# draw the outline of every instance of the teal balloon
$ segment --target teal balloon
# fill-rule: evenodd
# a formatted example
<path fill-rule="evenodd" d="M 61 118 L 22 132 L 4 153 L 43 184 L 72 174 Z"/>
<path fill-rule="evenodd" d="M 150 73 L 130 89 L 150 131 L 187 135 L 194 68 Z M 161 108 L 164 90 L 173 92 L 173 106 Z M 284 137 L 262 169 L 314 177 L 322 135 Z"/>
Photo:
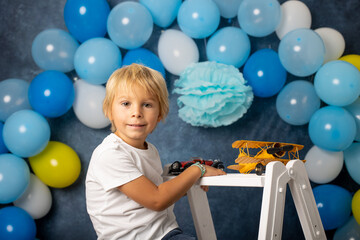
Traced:
<path fill-rule="evenodd" d="M 27 109 L 32 109 L 28 99 L 28 93 L 29 83 L 24 80 L 12 78 L 9 79 L 6 79 L 0 82 L 0 121 L 6 122 L 5 121 L 10 115 L 17 111 Z"/>
<path fill-rule="evenodd" d="M 339 227 L 335 232 L 333 240 L 360 240 L 360 226 L 357 222 L 353 216 L 352 215 L 344 225 Z"/>
<path fill-rule="evenodd" d="M 31 110 L 21 110 L 11 115 L 6 121 L 4 125 L 3 134 L 4 142 L 8 149 L 14 154 L 21 157 L 30 157 L 35 155 L 39 153 L 44 150 L 48 143 L 50 138 L 50 127 L 47 121 L 43 116 L 36 112 Z"/>
<path fill-rule="evenodd" d="M 155 24 L 163 28 L 166 28 L 172 24 L 176 18 L 178 13 L 178 11 L 182 2 L 181 0 L 170 0 L 172 1 L 166 0 L 140 0 L 139 2 L 144 5 L 148 9 L 152 16 L 154 24 Z"/>
<path fill-rule="evenodd" d="M 187 0 L 182 3 L 178 12 L 177 21 L 180 28 L 185 34 L 192 38 L 198 39 L 205 38 L 209 36 L 215 32 L 219 25 L 220 21 L 220 13 L 219 9 L 215 3 L 211 0 Z"/>
<path fill-rule="evenodd" d="M 360 143 L 358 142 L 354 142 L 351 146 L 344 151 L 344 157 L 345 165 L 349 174 L 353 180 L 359 184 L 360 184 Z"/>
<path fill-rule="evenodd" d="M 351 104 L 344 107 L 347 110 L 352 114 L 356 122 L 356 125 L 357 127 L 355 140 L 358 141 L 360 141 L 360 98 L 359 98 Z"/>
<path fill-rule="evenodd" d="M 230 19 L 236 16 L 237 16 L 238 10 L 240 5 L 243 0 L 225 0 L 227 1 L 221 0 L 213 0 L 217 5 L 220 11 L 220 15 L 225 18 Z"/>
<path fill-rule="evenodd" d="M 29 89 L 28 95 L 30 103 L 34 110 L 46 117 L 54 118 L 59 117 L 63 115 L 71 108 L 74 101 L 75 93 L 72 81 L 70 80 L 68 76 L 63 73 L 59 71 L 52 70 L 48 70 L 39 74 L 34 78 L 30 84 Z"/>
<path fill-rule="evenodd" d="M 327 63 L 320 68 L 316 74 L 314 82 L 315 89 L 319 97 L 326 103 L 330 105 L 339 106 L 345 106 L 350 104 L 357 100 L 360 94 L 360 73 L 358 69 L 353 65 L 349 63 L 344 61 L 336 60 Z"/>
<path fill-rule="evenodd" d="M 276 108 L 277 112 L 282 119 L 289 124 L 294 125 L 302 125 L 307 124 L 310 120 L 312 116 L 320 107 L 321 100 L 317 95 L 313 84 L 307 81 L 301 80 L 296 80 L 286 85 L 280 92 L 277 97 L 276 102 Z"/>
<path fill-rule="evenodd" d="M 303 77 L 308 76 L 315 73 L 319 69 L 323 63 L 325 54 L 325 47 L 322 38 L 314 31 L 310 29 L 300 28 L 301 29 L 296 29 L 288 33 L 281 39 L 278 50 L 280 60 L 282 64 L 288 72 L 296 76 Z"/>
<path fill-rule="evenodd" d="M 125 2 L 120 3 L 113 8 L 110 13 L 107 22 L 107 26 L 108 32 L 110 39 L 120 47 L 126 49 L 134 49 L 140 47 L 146 43 L 150 37 L 152 33 L 153 29 L 153 22 L 152 17 L 148 9 L 140 3 L 136 2 L 125 1 Z"/>
<path fill-rule="evenodd" d="M 34 240 L 36 236 L 36 225 L 34 219 L 26 211 L 21 208 L 13 206 L 8 206 L 0 209 L 0 239 L 7 240 Z"/>
<path fill-rule="evenodd" d="M 26 162 L 21 158 L 12 154 L 6 153 L 8 154 L 0 154 L 0 177 L 1 175 L 0 184 L 0 204 L 5 204 L 10 203 L 16 200 L 24 193 L 26 189 L 29 184 L 30 178 L 30 171 L 28 166 Z"/>
<path fill-rule="evenodd" d="M 206 46 L 206 52 L 208 60 L 229 65 L 232 65 L 238 68 L 242 66 L 245 63 L 249 56 L 251 48 L 251 44 L 248 36 L 244 31 L 237 27 L 224 27 L 219 30 L 212 35 L 209 40 Z"/>
<path fill-rule="evenodd" d="M 280 5 L 277 0 L 243 0 L 239 6 L 237 16 L 240 27 L 248 34 L 255 37 L 263 37 L 269 35 L 274 32 L 280 23 L 282 14 Z"/>
<path fill-rule="evenodd" d="M 328 184 L 319 185 L 313 188 L 313 192 L 317 207 L 325 230 L 332 230 L 337 228 L 341 226 L 346 223 L 350 216 L 351 212 L 351 206 L 352 196 L 349 191 L 342 187 L 336 185 Z"/>
<path fill-rule="evenodd" d="M 92 84 L 101 84 L 106 83 L 111 74 L 117 69 L 121 67 L 122 60 L 122 56 L 120 50 L 116 44 L 110 40 L 105 38 L 95 38 L 88 40 L 79 46 L 77 50 L 74 57 L 74 61 L 75 69 L 80 78 Z"/>
<path fill-rule="evenodd" d="M 326 106 L 316 111 L 312 116 L 309 123 L 308 129 L 310 138 L 314 144 L 323 149 L 331 151 L 342 151 L 346 149 L 351 145 L 354 140 L 356 132 L 356 124 L 354 119 L 352 115 L 346 110 L 340 107 L 332 106 Z"/>
<path fill-rule="evenodd" d="M 97 37 L 103 37 L 107 34 L 106 23 L 107 19 L 110 12 L 110 6 L 106 0 L 67 0 L 64 9 L 64 19 L 66 26 L 71 34 L 79 41 L 82 43 L 89 39 Z"/>
<path fill-rule="evenodd" d="M 55 70 L 63 72 L 68 72 L 74 70 L 74 55 L 79 45 L 77 41 L 72 35 L 65 31 L 60 29 L 47 29 L 38 34 L 34 40 L 32 44 L 32 48 L 31 50 L 32 56 L 35 62 L 41 69 L 46 70 Z"/>
<path fill-rule="evenodd" d="M 249 58 L 245 64 L 243 69 L 244 77 L 252 88 L 255 96 L 260 97 L 270 97 L 275 95 L 281 90 L 285 83 L 287 75 L 286 71 L 280 62 L 278 54 L 274 50 L 270 49 L 261 49 L 252 54 Z"/>

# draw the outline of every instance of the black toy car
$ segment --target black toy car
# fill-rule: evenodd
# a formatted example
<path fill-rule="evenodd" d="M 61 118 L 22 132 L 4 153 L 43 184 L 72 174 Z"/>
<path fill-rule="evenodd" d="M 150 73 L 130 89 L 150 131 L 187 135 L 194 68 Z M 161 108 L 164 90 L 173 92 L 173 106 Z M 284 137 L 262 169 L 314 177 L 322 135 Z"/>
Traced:
<path fill-rule="evenodd" d="M 222 163 L 219 159 L 211 160 L 212 159 L 206 160 L 201 159 L 203 158 L 197 157 L 193 157 L 195 158 L 191 158 L 189 161 L 185 161 L 179 162 L 181 161 L 176 161 L 170 165 L 169 170 L 169 174 L 176 175 L 180 174 L 182 172 L 189 167 L 195 163 L 198 162 L 201 164 L 207 165 L 216 168 L 223 170 L 224 170 L 224 168 L 223 161 Z"/>

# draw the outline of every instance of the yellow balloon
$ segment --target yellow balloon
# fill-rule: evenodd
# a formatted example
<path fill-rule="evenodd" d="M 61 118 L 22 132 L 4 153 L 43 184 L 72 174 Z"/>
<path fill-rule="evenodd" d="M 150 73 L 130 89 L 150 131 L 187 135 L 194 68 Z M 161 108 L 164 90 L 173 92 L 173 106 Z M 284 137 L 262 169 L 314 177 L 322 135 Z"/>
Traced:
<path fill-rule="evenodd" d="M 47 147 L 39 154 L 29 158 L 30 165 L 32 169 L 35 174 L 42 182 L 51 187 L 58 188 L 63 188 L 69 186 L 74 183 L 79 176 L 81 168 L 80 160 L 76 152 L 72 148 L 65 144 L 60 142 L 53 141 L 49 141 Z"/>
<path fill-rule="evenodd" d="M 354 54 L 348 54 L 350 55 L 346 55 L 338 59 L 340 60 L 348 62 L 352 64 L 360 71 L 360 55 Z"/>
<path fill-rule="evenodd" d="M 352 211 L 353 215 L 359 225 L 360 223 L 360 188 L 354 195 L 352 201 Z"/>

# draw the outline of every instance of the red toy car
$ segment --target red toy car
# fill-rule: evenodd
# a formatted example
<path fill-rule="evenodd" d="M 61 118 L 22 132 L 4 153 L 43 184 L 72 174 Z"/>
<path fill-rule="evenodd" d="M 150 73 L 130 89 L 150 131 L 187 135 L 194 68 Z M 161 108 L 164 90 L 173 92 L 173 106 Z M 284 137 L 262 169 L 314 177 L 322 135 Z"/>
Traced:
<path fill-rule="evenodd" d="M 198 162 L 201 164 L 207 165 L 210 166 L 223 170 L 224 168 L 223 161 L 222 163 L 219 159 L 211 160 L 203 160 L 202 158 L 198 157 L 193 157 L 195 158 L 191 158 L 191 160 L 187 161 L 181 161 L 183 162 L 176 161 L 170 165 L 169 170 L 169 174 L 176 175 L 180 174 L 182 172 L 189 167 L 195 163 Z"/>

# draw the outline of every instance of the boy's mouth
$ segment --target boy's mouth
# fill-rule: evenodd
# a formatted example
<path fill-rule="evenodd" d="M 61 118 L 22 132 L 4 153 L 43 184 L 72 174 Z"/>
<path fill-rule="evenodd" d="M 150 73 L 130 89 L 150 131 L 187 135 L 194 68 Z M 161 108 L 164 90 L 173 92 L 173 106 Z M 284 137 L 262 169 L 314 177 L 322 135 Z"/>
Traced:
<path fill-rule="evenodd" d="M 138 128 L 143 127 L 146 125 L 144 124 L 128 124 L 128 126 Z"/>

